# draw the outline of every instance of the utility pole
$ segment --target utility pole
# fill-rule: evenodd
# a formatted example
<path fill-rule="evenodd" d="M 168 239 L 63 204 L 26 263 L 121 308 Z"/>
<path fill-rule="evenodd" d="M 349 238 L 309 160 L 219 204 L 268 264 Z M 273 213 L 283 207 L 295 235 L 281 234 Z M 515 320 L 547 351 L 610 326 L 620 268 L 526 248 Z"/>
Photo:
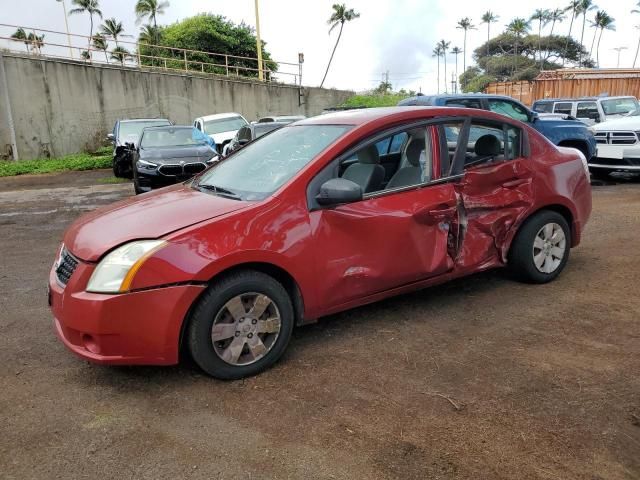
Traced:
<path fill-rule="evenodd" d="M 259 0 L 255 0 L 255 6 L 256 28 L 257 55 L 258 59 L 258 79 L 262 82 L 264 79 L 263 67 L 262 56 L 262 48 L 260 35 L 259 12 Z"/>
<path fill-rule="evenodd" d="M 66 29 L 69 48 L 70 54 L 72 59 L 74 58 L 73 49 L 71 45 L 71 42 L 69 28 L 68 23 L 67 12 L 65 2 L 65 0 L 56 0 L 60 3 L 62 3 Z"/>
<path fill-rule="evenodd" d="M 628 49 L 628 47 L 620 46 L 622 47 L 617 47 L 612 49 L 612 50 L 617 51 L 617 64 L 616 68 L 619 68 L 620 66 L 620 55 L 622 50 L 624 50 Z"/>

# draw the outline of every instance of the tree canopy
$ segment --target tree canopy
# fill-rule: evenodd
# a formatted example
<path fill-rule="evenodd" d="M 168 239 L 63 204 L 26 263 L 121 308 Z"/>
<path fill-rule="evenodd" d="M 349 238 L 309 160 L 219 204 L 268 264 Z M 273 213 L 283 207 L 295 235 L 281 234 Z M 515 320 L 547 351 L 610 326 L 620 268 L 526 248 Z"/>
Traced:
<path fill-rule="evenodd" d="M 256 37 L 253 28 L 243 22 L 238 25 L 220 15 L 206 14 L 200 14 L 166 26 L 158 26 L 158 45 L 176 48 L 244 57 L 257 58 Z M 140 42 L 140 49 L 143 65 L 157 65 L 158 61 L 143 57 L 146 55 L 168 58 L 167 66 L 179 69 L 184 68 L 184 53 L 162 48 L 155 48 L 142 44 L 149 40 L 141 35 Z M 257 69 L 257 61 L 229 58 L 230 73 L 245 76 L 257 77 L 257 71 L 240 69 L 236 72 L 235 67 L 242 67 Z M 224 65 L 226 60 L 221 56 L 212 56 L 202 53 L 192 52 L 187 54 L 187 62 L 215 63 Z M 265 42 L 262 42 L 263 48 L 262 55 L 266 68 L 273 71 L 277 70 L 277 64 L 272 60 L 269 52 L 265 50 Z M 210 73 L 226 74 L 226 68 L 204 65 L 204 71 Z M 202 68 L 197 64 L 188 66 L 192 70 L 198 70 Z"/>

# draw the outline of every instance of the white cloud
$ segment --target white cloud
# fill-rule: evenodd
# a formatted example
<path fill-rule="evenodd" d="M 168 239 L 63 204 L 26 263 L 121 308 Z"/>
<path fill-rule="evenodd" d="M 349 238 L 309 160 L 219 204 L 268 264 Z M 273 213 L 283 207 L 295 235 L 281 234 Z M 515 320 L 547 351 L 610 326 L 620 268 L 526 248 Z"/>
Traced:
<path fill-rule="evenodd" d="M 537 8 L 555 8 L 564 6 L 569 0 L 523 0 L 519 2 L 506 2 L 499 0 L 472 1 L 400 0 L 382 2 L 367 0 L 344 0 L 348 6 L 360 12 L 361 17 L 346 25 L 325 86 L 360 90 L 375 87 L 386 70 L 395 88 L 405 87 L 430 92 L 436 89 L 436 61 L 431 54 L 437 40 L 444 39 L 462 48 L 462 31 L 455 28 L 458 20 L 465 16 L 471 17 L 477 25 L 483 12 L 489 9 L 500 15 L 500 21 L 491 27 L 495 32 L 502 31 L 510 19 L 517 16 L 528 17 Z M 321 80 L 338 32 L 328 35 L 327 20 L 331 13 L 331 5 L 339 0 L 260 0 L 261 35 L 274 59 L 296 63 L 298 51 L 305 54 L 303 84 L 318 85 Z M 621 55 L 621 67 L 631 67 L 639 32 L 633 25 L 640 23 L 640 17 L 629 14 L 636 2 L 623 0 L 601 5 L 616 21 L 617 32 L 604 32 L 600 55 L 602 67 L 616 67 L 617 55 L 612 49 L 618 46 L 629 47 Z M 251 25 L 255 25 L 254 0 L 171 0 L 171 5 L 166 14 L 159 19 L 161 23 L 170 23 L 201 12 L 221 14 L 236 22 L 244 21 Z M 1 0 L 4 23 L 64 31 L 64 23 L 61 4 L 52 0 L 24 0 L 20 2 Z M 115 17 L 124 22 L 128 33 L 138 35 L 133 10 L 135 0 L 101 0 L 101 7 L 105 17 Z M 469 64 L 472 51 L 486 40 L 486 26 L 479 25 L 477 30 L 469 32 L 467 50 Z M 88 35 L 88 17 L 81 15 L 69 17 L 70 30 Z M 587 25 L 584 44 L 590 45 L 593 29 Z M 566 33 L 569 20 L 555 28 L 557 33 Z M 47 40 L 55 39 L 61 43 L 65 40 L 47 33 Z M 2 36 L 9 36 L 12 32 L 7 28 L 1 28 Z M 453 55 L 448 64 L 449 74 L 454 68 Z M 68 10 L 71 0 L 66 0 Z M 5 40 L 0 46 L 8 46 Z"/>

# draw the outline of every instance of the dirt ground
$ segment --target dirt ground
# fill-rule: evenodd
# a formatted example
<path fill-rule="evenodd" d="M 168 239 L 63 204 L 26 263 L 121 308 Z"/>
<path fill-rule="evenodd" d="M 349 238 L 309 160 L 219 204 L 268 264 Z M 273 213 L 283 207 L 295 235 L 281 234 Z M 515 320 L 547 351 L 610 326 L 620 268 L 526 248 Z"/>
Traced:
<path fill-rule="evenodd" d="M 270 371 L 245 381 L 221 382 L 205 377 L 191 363 L 169 368 L 116 368 L 91 365 L 71 355 L 55 337 L 46 300 L 46 279 L 65 227 L 79 214 L 133 193 L 130 184 L 101 184 L 108 171 L 0 179 L 0 243 L 2 247 L 0 274 L 0 478 L 7 479 L 99 478 L 308 479 L 640 479 L 640 181 L 593 187 L 594 211 L 580 247 L 572 251 L 568 267 L 556 282 L 541 287 L 514 283 L 504 272 L 490 272 L 323 319 L 319 323 L 298 329 L 284 358 Z"/>

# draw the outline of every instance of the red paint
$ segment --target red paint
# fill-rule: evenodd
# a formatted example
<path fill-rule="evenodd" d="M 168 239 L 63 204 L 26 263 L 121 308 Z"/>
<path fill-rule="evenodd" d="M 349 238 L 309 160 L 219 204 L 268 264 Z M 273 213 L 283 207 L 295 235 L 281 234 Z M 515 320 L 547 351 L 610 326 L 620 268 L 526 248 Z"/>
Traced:
<path fill-rule="evenodd" d="M 199 192 L 186 185 L 178 185 L 123 201 L 80 218 L 65 234 L 64 243 L 73 254 L 83 260 L 64 289 L 58 285 L 52 270 L 50 285 L 57 330 L 66 345 L 77 354 L 92 361 L 104 363 L 169 364 L 177 362 L 180 332 L 191 305 L 214 277 L 227 269 L 251 263 L 271 264 L 285 271 L 294 279 L 301 293 L 307 320 L 486 269 L 504 265 L 511 241 L 523 221 L 535 211 L 550 205 L 565 207 L 572 215 L 573 246 L 577 245 L 591 210 L 590 184 L 577 154 L 560 152 L 532 128 L 519 124 L 529 138 L 530 157 L 469 169 L 461 179 L 376 197 L 330 209 L 308 211 L 306 188 L 319 171 L 345 149 L 388 127 L 422 119 L 470 116 L 506 121 L 504 117 L 486 111 L 445 108 L 405 107 L 354 111 L 304 120 L 308 124 L 350 124 L 354 127 L 323 152 L 274 195 L 260 202 L 242 202 Z M 132 292 L 112 296 L 84 292 L 95 263 L 112 249 L 133 239 L 162 238 L 170 243 L 147 260 L 132 281 Z M 439 142 L 432 136 L 436 159 Z"/>

